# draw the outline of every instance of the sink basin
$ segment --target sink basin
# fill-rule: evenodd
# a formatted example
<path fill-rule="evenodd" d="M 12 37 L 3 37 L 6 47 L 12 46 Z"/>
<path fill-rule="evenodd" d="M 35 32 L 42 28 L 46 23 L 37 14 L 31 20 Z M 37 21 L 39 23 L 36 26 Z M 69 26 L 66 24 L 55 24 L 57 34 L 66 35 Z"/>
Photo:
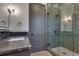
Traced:
<path fill-rule="evenodd" d="M 11 38 L 1 41 L 0 42 L 0 53 L 3 52 L 16 49 L 23 48 L 27 48 L 25 47 L 31 48 L 32 45 L 31 45 L 29 40 L 27 36 L 27 38 L 21 37 L 17 37 L 15 38 Z"/>
<path fill-rule="evenodd" d="M 15 38 L 12 38 L 6 41 L 10 41 L 8 42 L 13 41 L 22 41 L 23 40 L 24 42 L 25 38 L 23 37 L 19 37 Z"/>
<path fill-rule="evenodd" d="M 31 47 L 30 41 L 29 41 L 28 37 L 24 38 L 26 37 L 15 37 L 10 39 L 6 41 L 10 42 L 9 43 L 9 45 L 17 48 L 18 47 Z"/>
<path fill-rule="evenodd" d="M 0 43 L 0 49 L 8 46 L 9 44 L 9 42 L 5 40 L 1 40 Z"/>

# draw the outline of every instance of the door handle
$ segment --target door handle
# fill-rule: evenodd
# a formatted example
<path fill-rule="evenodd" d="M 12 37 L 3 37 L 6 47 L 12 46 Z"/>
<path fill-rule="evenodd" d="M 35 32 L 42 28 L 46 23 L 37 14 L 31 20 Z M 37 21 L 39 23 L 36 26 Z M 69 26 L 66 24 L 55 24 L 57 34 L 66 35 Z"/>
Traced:
<path fill-rule="evenodd" d="M 58 33 L 56 29 L 54 32 L 57 37 Z"/>
<path fill-rule="evenodd" d="M 51 44 L 47 43 L 48 46 Z"/>
<path fill-rule="evenodd" d="M 35 34 L 31 33 L 31 37 L 32 36 Z"/>

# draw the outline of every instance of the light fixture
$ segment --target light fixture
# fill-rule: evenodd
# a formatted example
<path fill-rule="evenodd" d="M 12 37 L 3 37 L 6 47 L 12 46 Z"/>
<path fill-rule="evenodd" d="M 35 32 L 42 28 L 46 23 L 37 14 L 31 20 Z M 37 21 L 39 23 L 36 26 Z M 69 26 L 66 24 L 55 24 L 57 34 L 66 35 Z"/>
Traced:
<path fill-rule="evenodd" d="M 71 22 L 72 18 L 71 20 L 71 16 L 65 16 L 64 19 L 65 22 Z"/>
<path fill-rule="evenodd" d="M 10 14 L 13 14 L 15 10 L 13 8 L 12 10 L 8 8 L 7 9 Z"/>
<path fill-rule="evenodd" d="M 11 3 L 7 8 L 7 9 L 9 13 L 10 14 L 14 14 L 15 10 L 13 5 L 12 7 Z"/>

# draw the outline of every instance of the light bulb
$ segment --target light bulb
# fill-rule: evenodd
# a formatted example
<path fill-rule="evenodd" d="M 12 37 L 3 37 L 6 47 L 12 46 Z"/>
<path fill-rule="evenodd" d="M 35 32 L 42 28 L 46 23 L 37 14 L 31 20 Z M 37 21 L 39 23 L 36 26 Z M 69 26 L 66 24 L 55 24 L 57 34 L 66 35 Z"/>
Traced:
<path fill-rule="evenodd" d="M 11 14 L 13 14 L 15 10 L 14 8 L 15 7 L 10 4 L 7 8 L 8 12 Z"/>

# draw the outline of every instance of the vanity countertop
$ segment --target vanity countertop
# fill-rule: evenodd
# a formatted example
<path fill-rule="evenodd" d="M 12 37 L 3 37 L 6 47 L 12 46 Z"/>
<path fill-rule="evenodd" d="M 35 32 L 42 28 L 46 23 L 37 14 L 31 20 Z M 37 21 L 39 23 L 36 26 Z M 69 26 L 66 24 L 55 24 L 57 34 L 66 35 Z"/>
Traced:
<path fill-rule="evenodd" d="M 15 37 L 17 38 L 13 37 L 15 38 L 11 38 L 2 42 L 0 42 L 0 54 L 1 54 L 7 51 L 12 50 L 23 48 L 27 48 L 25 47 L 30 48 L 31 48 L 31 45 L 29 40 L 28 37 Z"/>

